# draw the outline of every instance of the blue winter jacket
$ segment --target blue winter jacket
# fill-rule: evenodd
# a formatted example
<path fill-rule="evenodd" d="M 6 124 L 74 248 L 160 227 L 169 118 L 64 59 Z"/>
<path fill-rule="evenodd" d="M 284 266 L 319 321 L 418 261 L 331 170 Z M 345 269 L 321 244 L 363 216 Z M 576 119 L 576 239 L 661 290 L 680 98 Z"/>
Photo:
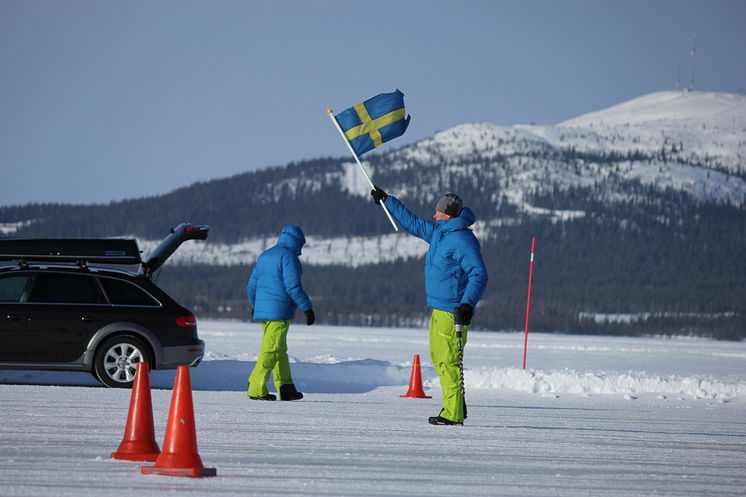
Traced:
<path fill-rule="evenodd" d="M 310 310 L 312 306 L 310 299 L 303 289 L 301 283 L 302 268 L 298 257 L 305 242 L 305 238 L 301 228 L 290 225 L 283 228 L 276 245 L 268 249 L 257 258 L 256 264 L 247 284 L 247 291 L 249 302 L 253 310 L 253 319 L 257 321 L 274 320 L 292 320 L 297 307 L 304 311 Z"/>
<path fill-rule="evenodd" d="M 431 221 L 418 217 L 408 210 L 398 199 L 389 195 L 384 203 L 397 222 L 409 233 L 422 239 L 430 244 L 425 261 L 425 284 L 427 305 L 433 308 L 452 313 L 460 304 L 468 304 L 474 309 L 481 298 L 488 280 L 487 272 L 481 255 L 479 242 L 469 228 L 476 221 L 475 214 L 468 208 L 463 208 L 460 216 L 444 221 Z"/>

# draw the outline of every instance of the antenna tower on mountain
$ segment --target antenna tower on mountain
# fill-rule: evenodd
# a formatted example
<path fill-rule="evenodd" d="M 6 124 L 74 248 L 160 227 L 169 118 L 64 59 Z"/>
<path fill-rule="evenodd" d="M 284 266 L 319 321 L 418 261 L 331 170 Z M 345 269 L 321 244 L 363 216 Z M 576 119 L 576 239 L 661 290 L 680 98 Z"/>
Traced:
<path fill-rule="evenodd" d="M 695 68 L 696 68 L 696 32 L 694 35 L 692 47 L 690 52 L 692 63 L 692 69 L 689 90 L 694 91 Z"/>

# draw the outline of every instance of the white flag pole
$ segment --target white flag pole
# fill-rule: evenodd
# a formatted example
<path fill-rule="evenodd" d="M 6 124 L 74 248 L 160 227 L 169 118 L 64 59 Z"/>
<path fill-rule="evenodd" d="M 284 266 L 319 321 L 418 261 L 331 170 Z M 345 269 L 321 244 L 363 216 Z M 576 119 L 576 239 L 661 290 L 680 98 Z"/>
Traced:
<path fill-rule="evenodd" d="M 331 108 L 327 108 L 327 113 L 337 129 L 342 136 L 344 141 L 360 168 L 369 184 L 372 190 L 376 188 L 356 153 L 344 133 L 335 117 Z M 398 227 L 383 201 L 380 204 L 396 232 L 400 231 Z"/>

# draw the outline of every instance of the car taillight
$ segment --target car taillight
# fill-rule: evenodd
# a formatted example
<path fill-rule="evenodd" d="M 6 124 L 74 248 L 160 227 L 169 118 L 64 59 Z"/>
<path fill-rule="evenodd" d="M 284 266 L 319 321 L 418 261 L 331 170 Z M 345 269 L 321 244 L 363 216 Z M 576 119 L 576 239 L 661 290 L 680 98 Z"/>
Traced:
<path fill-rule="evenodd" d="M 181 327 L 196 327 L 197 324 L 196 317 L 192 315 L 186 315 L 184 316 L 180 316 L 176 317 L 176 324 Z"/>

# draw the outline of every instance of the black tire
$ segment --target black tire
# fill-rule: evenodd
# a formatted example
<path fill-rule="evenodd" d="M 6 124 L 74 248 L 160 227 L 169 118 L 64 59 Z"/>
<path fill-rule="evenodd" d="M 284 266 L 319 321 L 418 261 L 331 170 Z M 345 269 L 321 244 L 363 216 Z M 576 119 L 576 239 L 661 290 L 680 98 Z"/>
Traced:
<path fill-rule="evenodd" d="M 129 335 L 118 335 L 106 339 L 98 347 L 94 358 L 93 373 L 102 384 L 114 388 L 131 388 L 138 362 L 145 361 L 152 367 L 152 357 L 149 347 L 142 339 Z"/>

